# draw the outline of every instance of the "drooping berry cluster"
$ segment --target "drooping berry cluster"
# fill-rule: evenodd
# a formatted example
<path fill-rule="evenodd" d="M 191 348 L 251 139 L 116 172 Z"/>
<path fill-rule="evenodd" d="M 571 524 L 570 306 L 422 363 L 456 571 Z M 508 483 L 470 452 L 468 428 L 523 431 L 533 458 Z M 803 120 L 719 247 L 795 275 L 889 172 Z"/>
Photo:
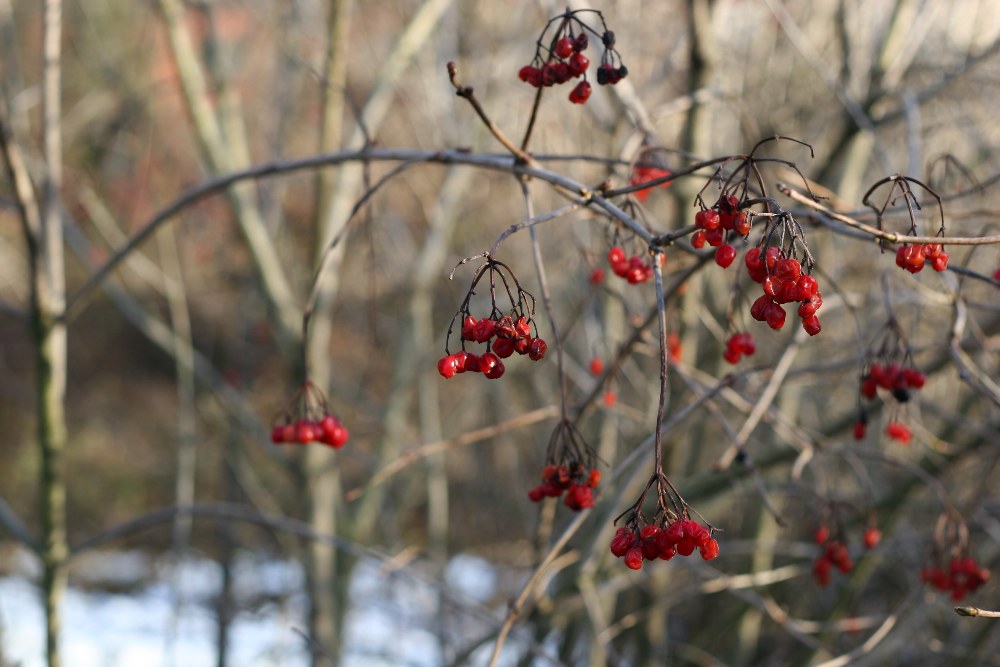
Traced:
<path fill-rule="evenodd" d="M 846 575 L 853 570 L 854 566 L 845 538 L 840 534 L 832 539 L 828 525 L 824 521 L 816 530 L 814 534 L 814 540 L 821 548 L 819 554 L 813 563 L 812 573 L 817 583 L 821 586 L 826 586 L 830 584 L 831 571 L 835 568 Z M 865 548 L 869 550 L 877 546 L 881 539 L 881 533 L 872 519 L 862 535 L 862 542 Z M 838 534 L 843 532 L 838 528 Z"/>
<path fill-rule="evenodd" d="M 968 594 L 974 592 L 990 579 L 990 571 L 979 564 L 974 557 L 969 554 L 969 534 L 963 519 L 951 509 L 939 517 L 935 531 L 931 563 L 921 569 L 921 581 L 942 592 L 949 592 L 953 601 L 959 601 Z"/>
<path fill-rule="evenodd" d="M 532 62 L 519 70 L 518 75 L 521 80 L 536 88 L 550 87 L 563 84 L 573 79 L 584 77 L 569 94 L 569 100 L 576 104 L 585 104 L 591 95 L 592 89 L 586 74 L 590 61 L 583 53 L 589 46 L 589 33 L 599 36 L 604 47 L 600 65 L 597 70 L 597 80 L 600 85 L 616 83 L 627 75 L 627 70 L 621 63 L 620 56 L 615 48 L 615 34 L 608 30 L 601 13 L 595 10 L 568 11 L 550 20 L 537 41 L 535 54 Z M 585 12 L 595 13 L 602 25 L 602 32 L 598 33 L 576 16 Z M 546 43 L 546 35 L 553 25 L 557 26 Z"/>
<path fill-rule="evenodd" d="M 540 502 L 547 497 L 559 498 L 565 493 L 564 504 L 575 512 L 593 507 L 595 502 L 593 494 L 600 482 L 601 474 L 595 466 L 596 456 L 591 448 L 582 437 L 574 425 L 566 419 L 562 419 L 554 430 L 550 438 L 542 471 L 542 483 L 528 491 L 528 497 L 534 502 Z"/>
<path fill-rule="evenodd" d="M 743 355 L 750 356 L 755 355 L 756 347 L 753 336 L 748 332 L 738 332 L 731 335 L 727 340 L 726 345 L 726 349 L 723 354 L 723 358 L 729 363 L 734 365 L 739 363 Z"/>
<path fill-rule="evenodd" d="M 897 248 L 895 261 L 897 266 L 914 274 L 920 272 L 928 262 L 935 271 L 941 272 L 946 270 L 950 256 L 943 248 L 941 244 L 935 243 L 933 244 L 903 244 Z"/>
<path fill-rule="evenodd" d="M 981 566 L 972 556 L 952 557 L 946 568 L 939 565 L 927 566 L 921 569 L 921 580 L 941 592 L 949 592 L 954 602 L 962 599 L 968 594 L 974 592 L 991 578 L 989 570 Z"/>
<path fill-rule="evenodd" d="M 751 279 L 760 284 L 763 292 L 751 305 L 750 314 L 755 320 L 765 322 L 773 329 L 779 330 L 785 325 L 786 313 L 782 304 L 799 302 L 798 313 L 805 331 L 812 336 L 821 332 L 821 324 L 816 314 L 823 302 L 818 282 L 813 276 L 803 272 L 803 264 L 780 247 L 772 245 L 768 247 L 761 246 L 750 249 L 745 256 L 745 265 Z M 811 259 L 806 255 L 806 266 L 811 269 Z"/>
<path fill-rule="evenodd" d="M 616 245 L 611 248 L 608 253 L 608 262 L 614 274 L 624 279 L 630 284 L 637 284 L 647 282 L 653 276 L 653 269 L 642 256 L 638 255 L 627 257 L 623 248 Z M 665 257 L 661 252 L 660 257 Z"/>
<path fill-rule="evenodd" d="M 880 388 L 899 405 L 908 403 L 914 391 L 920 390 L 926 382 L 926 375 L 914 365 L 910 348 L 897 321 L 891 316 L 878 340 L 873 346 L 860 375 L 859 402 L 859 417 L 854 427 L 855 438 L 861 440 L 865 437 L 867 422 L 867 409 L 863 402 L 876 400 Z M 891 439 L 906 445 L 912 440 L 912 430 L 895 416 L 890 417 L 886 427 L 886 435 Z"/>
<path fill-rule="evenodd" d="M 917 211 L 921 210 L 921 204 L 913 189 L 915 185 L 936 200 L 939 218 L 937 236 L 945 236 L 944 212 L 941 198 L 930 186 L 917 179 L 899 174 L 878 180 L 865 194 L 862 199 L 863 203 L 873 209 L 876 215 L 876 223 L 879 230 L 883 229 L 884 215 L 898 204 L 898 200 L 902 198 L 909 221 L 909 227 L 906 233 L 911 236 L 918 236 Z M 935 271 L 942 272 L 947 268 L 949 256 L 940 243 L 904 243 L 896 248 L 895 261 L 897 266 L 914 274 L 920 272 L 928 262 Z M 884 186 L 887 186 L 885 200 L 880 204 L 872 203 L 873 194 Z"/>
<path fill-rule="evenodd" d="M 506 370 L 503 360 L 517 353 L 538 362 L 546 355 L 547 342 L 538 335 L 533 319 L 535 304 L 534 297 L 522 289 L 512 271 L 505 264 L 488 257 L 474 277 L 470 288 L 449 329 L 446 341 L 446 354 L 438 361 L 437 368 L 442 377 L 449 379 L 460 373 L 482 373 L 486 378 L 495 379 L 502 377 Z M 484 276 L 489 276 L 491 307 L 488 315 L 478 319 L 470 314 L 470 304 L 476 287 Z M 461 350 L 453 354 L 447 350 L 456 321 L 461 321 Z M 465 349 L 468 342 L 486 343 L 486 350 L 478 355 Z M 509 305 L 505 313 L 497 304 L 498 284 Z"/>
<path fill-rule="evenodd" d="M 675 555 L 689 556 L 697 549 L 704 560 L 711 560 L 719 556 L 719 545 L 713 534 L 715 529 L 709 525 L 703 525 L 691 519 L 689 507 L 663 473 L 658 470 L 650 479 L 637 501 L 615 521 L 625 518 L 624 524 L 618 528 L 610 546 L 612 553 L 619 558 L 623 558 L 627 567 L 634 570 L 641 569 L 644 560 L 671 560 Z M 647 494 L 656 488 L 656 508 L 651 520 L 647 520 L 642 510 Z"/>
<path fill-rule="evenodd" d="M 275 421 L 271 433 L 271 440 L 276 444 L 305 444 L 316 442 L 335 448 L 341 448 L 349 439 L 349 433 L 340 420 L 331 412 L 329 403 L 322 391 L 310 381 L 306 381 L 296 392 L 286 407 Z"/>
<path fill-rule="evenodd" d="M 677 518 L 668 524 L 660 525 L 656 524 L 638 525 L 627 524 L 618 528 L 610 546 L 611 551 L 617 558 L 623 558 L 627 567 L 634 570 L 640 570 L 644 560 L 671 560 L 675 555 L 690 556 L 696 549 L 704 560 L 712 560 L 719 555 L 719 544 L 713 537 L 710 529 L 688 518 Z"/>

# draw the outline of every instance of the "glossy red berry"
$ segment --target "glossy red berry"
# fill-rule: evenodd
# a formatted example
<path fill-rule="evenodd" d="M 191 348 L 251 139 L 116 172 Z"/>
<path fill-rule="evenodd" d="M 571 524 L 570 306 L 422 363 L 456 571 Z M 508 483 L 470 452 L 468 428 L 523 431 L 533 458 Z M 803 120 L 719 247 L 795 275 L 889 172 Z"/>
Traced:
<path fill-rule="evenodd" d="M 706 243 L 706 235 L 704 231 L 699 229 L 692 234 L 691 241 L 692 247 L 699 249 L 704 247 Z"/>
<path fill-rule="evenodd" d="M 557 40 L 553 51 L 558 58 L 568 58 L 574 51 L 575 44 L 573 39 L 567 36 L 564 36 Z"/>
<path fill-rule="evenodd" d="M 735 258 L 737 253 L 735 248 L 727 243 L 718 247 L 715 256 L 715 261 L 720 267 L 725 268 L 731 265 Z"/>
<path fill-rule="evenodd" d="M 542 338 L 535 338 L 530 341 L 528 355 L 532 360 L 536 361 L 541 359 L 544 357 L 547 350 L 547 344 Z"/>
<path fill-rule="evenodd" d="M 443 357 L 438 361 L 437 366 L 440 375 L 446 379 L 452 378 L 458 371 L 458 360 L 454 355 L 450 354 Z"/>
<path fill-rule="evenodd" d="M 720 222 L 719 213 L 713 209 L 703 209 L 696 214 L 695 219 L 695 225 L 698 229 L 702 229 L 706 231 L 711 231 L 720 227 Z"/>
<path fill-rule="evenodd" d="M 581 53 L 575 52 L 570 58 L 568 63 L 570 72 L 573 77 L 579 77 L 586 71 L 590 63 L 589 59 Z"/>

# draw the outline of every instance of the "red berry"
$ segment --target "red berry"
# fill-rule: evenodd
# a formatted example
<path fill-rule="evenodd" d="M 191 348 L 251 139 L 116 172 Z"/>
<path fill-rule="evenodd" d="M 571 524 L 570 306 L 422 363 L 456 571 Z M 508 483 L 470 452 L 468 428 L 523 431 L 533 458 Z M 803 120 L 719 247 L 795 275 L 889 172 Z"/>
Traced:
<path fill-rule="evenodd" d="M 530 337 L 531 331 L 531 324 L 524 316 L 520 316 L 514 326 L 517 338 L 522 339 Z"/>
<path fill-rule="evenodd" d="M 940 272 L 946 270 L 948 264 L 949 256 L 947 252 L 942 252 L 931 259 L 931 265 L 934 270 Z"/>
<path fill-rule="evenodd" d="M 613 555 L 620 558 L 626 554 L 632 546 L 634 534 L 628 531 L 625 527 L 619 528 L 611 542 L 610 548 Z"/>
<path fill-rule="evenodd" d="M 801 275 L 801 265 L 795 258 L 785 258 L 778 261 L 776 266 L 775 273 L 781 281 L 797 281 Z"/>
<path fill-rule="evenodd" d="M 586 32 L 581 32 L 575 37 L 574 44 L 574 50 L 578 52 L 582 51 L 587 49 L 589 42 L 588 36 Z"/>
<path fill-rule="evenodd" d="M 750 314 L 752 318 L 758 321 L 765 321 L 768 310 L 772 303 L 771 299 L 766 295 L 761 295 L 755 300 L 750 309 Z"/>
<path fill-rule="evenodd" d="M 707 561 L 715 559 L 719 554 L 719 545 L 716 539 L 709 539 L 704 545 L 700 547 L 700 553 L 702 558 Z"/>
<path fill-rule="evenodd" d="M 735 248 L 728 244 L 719 245 L 715 255 L 715 262 L 724 269 L 731 265 L 735 258 L 737 253 Z"/>
<path fill-rule="evenodd" d="M 605 273 L 603 269 L 599 267 L 597 267 L 592 270 L 590 277 L 590 283 L 593 285 L 599 285 L 604 281 L 605 277 Z"/>
<path fill-rule="evenodd" d="M 484 372 L 485 377 L 489 379 L 498 379 L 503 376 L 505 369 L 504 363 L 498 358 L 497 358 L 496 362 L 489 370 Z"/>
<path fill-rule="evenodd" d="M 814 577 L 819 585 L 824 587 L 828 585 L 830 580 L 831 561 L 824 556 L 820 556 L 814 563 L 813 568 Z"/>
<path fill-rule="evenodd" d="M 452 378 L 458 371 L 458 360 L 452 353 L 441 358 L 437 363 L 437 367 L 440 375 L 446 379 Z"/>
<path fill-rule="evenodd" d="M 765 319 L 769 327 L 776 330 L 780 330 L 784 326 L 786 315 L 785 311 L 781 306 L 776 303 L 770 302 L 765 313 Z"/>
<path fill-rule="evenodd" d="M 863 534 L 863 543 L 867 549 L 871 549 L 879 543 L 881 539 L 881 533 L 876 527 L 868 527 Z"/>
<path fill-rule="evenodd" d="M 286 431 L 284 425 L 277 425 L 272 428 L 271 434 L 271 438 L 272 442 L 278 444 L 282 443 L 286 441 L 285 435 Z"/>
<path fill-rule="evenodd" d="M 853 435 L 856 440 L 863 440 L 866 434 L 867 424 L 864 420 L 860 420 L 855 423 L 853 429 Z"/>
<path fill-rule="evenodd" d="M 620 246 L 613 246 L 608 253 L 608 261 L 611 266 L 625 262 L 626 258 L 624 251 Z"/>
<path fill-rule="evenodd" d="M 590 373 L 595 376 L 600 375 L 603 371 L 604 365 L 603 361 L 599 358 L 596 357 L 590 360 L 589 367 Z"/>
<path fill-rule="evenodd" d="M 706 240 L 709 245 L 713 247 L 718 247 L 722 244 L 724 236 L 724 232 L 721 228 L 722 227 L 711 230 L 707 230 L 705 233 Z"/>
<path fill-rule="evenodd" d="M 814 315 L 801 321 L 803 328 L 810 336 L 814 336 L 821 332 L 821 325 L 817 316 Z"/>
<path fill-rule="evenodd" d="M 610 408 L 614 406 L 617 402 L 617 396 L 615 392 L 611 390 L 606 390 L 603 395 L 602 399 L 604 406 Z"/>
<path fill-rule="evenodd" d="M 634 547 L 629 549 L 625 556 L 625 563 L 627 567 L 634 570 L 638 570 L 642 568 L 643 554 L 641 547 Z"/>
<path fill-rule="evenodd" d="M 495 324 L 491 319 L 483 318 L 476 322 L 472 330 L 473 339 L 477 342 L 482 343 L 489 341 L 494 336 L 496 329 Z"/>
<path fill-rule="evenodd" d="M 740 211 L 736 213 L 733 228 L 738 235 L 745 236 L 749 235 L 751 228 L 751 221 L 744 211 Z"/>
<path fill-rule="evenodd" d="M 567 36 L 564 36 L 557 41 L 553 50 L 556 56 L 560 58 L 567 58 L 575 51 L 575 43 L 573 39 Z"/>
<path fill-rule="evenodd" d="M 539 485 L 529 490 L 528 494 L 529 498 L 532 502 L 540 502 L 545 496 L 544 490 L 542 485 Z M 612 550 L 614 550 L 614 542 L 612 542 Z"/>
<path fill-rule="evenodd" d="M 905 445 L 909 444 L 912 438 L 912 431 L 904 424 L 894 421 L 887 424 L 886 433 L 890 438 L 899 442 Z"/>
<path fill-rule="evenodd" d="M 699 249 L 705 246 L 706 242 L 706 233 L 702 230 L 698 230 L 691 236 L 691 243 L 693 248 Z"/>
<path fill-rule="evenodd" d="M 577 52 L 569 58 L 569 67 L 571 74 L 575 77 L 581 76 L 587 69 L 590 63 L 589 59 L 581 53 Z"/>
<path fill-rule="evenodd" d="M 465 340 L 474 340 L 474 336 L 473 332 L 477 319 L 470 315 L 465 317 L 463 321 L 461 337 Z"/>
<path fill-rule="evenodd" d="M 695 219 L 695 227 L 709 231 L 720 228 L 720 222 L 719 213 L 713 209 L 703 209 L 696 214 Z"/>
<path fill-rule="evenodd" d="M 316 440 L 319 434 L 310 421 L 304 419 L 300 419 L 295 424 L 295 441 L 302 444 L 306 444 L 315 440 Z"/>
<path fill-rule="evenodd" d="M 591 94 L 591 86 L 589 82 L 585 81 L 581 81 L 571 92 L 569 96 L 570 102 L 577 104 L 584 104 L 589 98 Z"/>
<path fill-rule="evenodd" d="M 799 295 L 802 301 L 803 300 L 812 298 L 818 291 L 818 283 L 815 278 L 810 275 L 801 275 L 796 282 Z"/>
<path fill-rule="evenodd" d="M 827 525 L 823 522 L 816 530 L 814 536 L 814 540 L 817 544 L 822 545 L 826 543 L 829 538 L 829 529 Z"/>
<path fill-rule="evenodd" d="M 515 339 L 511 338 L 497 338 L 492 345 L 492 350 L 499 358 L 504 359 L 509 358 L 514 352 Z"/>
<path fill-rule="evenodd" d="M 547 350 L 547 344 L 542 338 L 535 338 L 530 341 L 528 355 L 532 360 L 537 361 L 543 358 Z"/>
<path fill-rule="evenodd" d="M 494 372 L 497 365 L 501 364 L 500 360 L 497 355 L 491 352 L 486 352 L 479 356 L 478 363 L 479 371 L 488 377 L 490 377 L 490 373 Z"/>

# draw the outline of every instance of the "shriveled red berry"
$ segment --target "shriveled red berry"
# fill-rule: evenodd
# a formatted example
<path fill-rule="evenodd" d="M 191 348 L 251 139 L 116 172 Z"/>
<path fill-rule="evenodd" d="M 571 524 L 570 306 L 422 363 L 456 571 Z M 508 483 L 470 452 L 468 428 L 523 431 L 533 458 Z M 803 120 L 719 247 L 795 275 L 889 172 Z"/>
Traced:
<path fill-rule="evenodd" d="M 706 543 L 699 548 L 701 557 L 707 561 L 715 559 L 719 554 L 719 545 L 716 539 L 709 539 Z"/>
<path fill-rule="evenodd" d="M 509 358 L 514 352 L 515 339 L 511 338 L 497 338 L 492 345 L 492 350 L 499 358 L 504 359 Z"/>
<path fill-rule="evenodd" d="M 581 81 L 571 92 L 569 96 L 569 101 L 575 104 L 585 104 L 591 94 L 592 89 L 590 83 L 587 81 Z"/>
<path fill-rule="evenodd" d="M 704 231 L 699 229 L 692 234 L 691 241 L 692 247 L 699 249 L 704 247 L 706 243 L 706 235 Z"/>
<path fill-rule="evenodd" d="M 483 318 L 476 322 L 475 323 L 472 330 L 473 339 L 477 342 L 482 343 L 489 341 L 494 336 L 496 329 L 495 324 L 490 318 Z"/>
<path fill-rule="evenodd" d="M 535 338 L 530 341 L 528 355 L 532 360 L 536 361 L 541 359 L 544 357 L 547 350 L 547 344 L 542 338 Z"/>
<path fill-rule="evenodd" d="M 643 558 L 643 553 L 641 547 L 633 547 L 628 550 L 624 559 L 627 567 L 634 570 L 638 570 L 642 568 Z"/>
<path fill-rule="evenodd" d="M 469 315 L 464 318 L 462 326 L 462 331 L 461 335 L 463 340 L 474 340 L 474 335 L 473 331 L 477 321 L 475 317 Z"/>
<path fill-rule="evenodd" d="M 632 546 L 634 538 L 634 534 L 624 527 L 620 527 L 612 541 L 610 547 L 611 551 L 615 556 L 620 558 L 626 554 Z"/>
<path fill-rule="evenodd" d="M 577 52 L 570 57 L 568 64 L 572 76 L 577 77 L 581 76 L 587 69 L 590 63 L 589 59 L 581 53 Z"/>
<path fill-rule="evenodd" d="M 814 336 L 821 332 L 821 324 L 817 316 L 814 315 L 802 320 L 802 324 L 803 328 L 809 336 Z"/>
<path fill-rule="evenodd" d="M 765 313 L 765 319 L 769 327 L 776 330 L 780 330 L 784 326 L 786 315 L 785 310 L 779 304 L 770 302 Z"/>

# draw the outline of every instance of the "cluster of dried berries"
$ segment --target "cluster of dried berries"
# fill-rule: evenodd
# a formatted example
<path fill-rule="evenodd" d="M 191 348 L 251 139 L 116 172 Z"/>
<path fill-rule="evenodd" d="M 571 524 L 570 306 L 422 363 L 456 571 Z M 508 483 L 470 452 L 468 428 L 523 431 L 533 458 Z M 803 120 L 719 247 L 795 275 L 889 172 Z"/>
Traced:
<path fill-rule="evenodd" d="M 446 341 L 446 353 L 437 363 L 439 373 L 447 380 L 464 372 L 481 373 L 489 379 L 498 379 L 506 372 L 503 360 L 516 353 L 527 356 L 534 361 L 542 360 L 547 350 L 547 342 L 538 336 L 533 320 L 535 299 L 522 288 L 507 265 L 488 257 L 486 262 L 480 267 L 462 304 L 452 321 Z M 480 281 L 489 276 L 491 303 L 490 315 L 479 319 L 470 314 L 470 302 Z M 451 354 L 447 349 L 455 323 L 461 320 L 461 340 L 462 350 Z M 467 351 L 465 347 L 467 342 L 486 343 L 486 351 L 479 355 Z M 497 299 L 498 287 L 500 292 L 506 295 L 509 306 L 505 314 L 499 307 Z"/>
<path fill-rule="evenodd" d="M 646 282 L 653 276 L 653 269 L 640 255 L 626 256 L 625 252 L 621 247 L 616 245 L 611 248 L 608 253 L 608 262 L 613 272 L 618 276 L 624 279 L 630 284 L 637 284 Z M 660 252 L 659 256 L 661 263 L 665 256 Z"/>
<path fill-rule="evenodd" d="M 588 32 L 600 36 L 604 51 L 597 72 L 597 81 L 600 85 L 615 84 L 627 75 L 627 70 L 624 66 L 616 49 L 614 33 L 607 29 L 602 14 L 594 10 L 567 11 L 563 14 L 550 20 L 547 24 L 536 44 L 536 52 L 532 62 L 519 70 L 518 75 L 521 80 L 536 88 L 549 87 L 562 84 L 576 78 L 584 77 L 569 94 L 569 100 L 576 104 L 585 104 L 593 89 L 586 76 L 590 61 L 583 53 L 589 46 Z M 595 13 L 601 22 L 604 31 L 599 34 L 576 16 L 585 12 Z M 554 24 L 558 25 L 546 44 L 546 34 Z"/>
<path fill-rule="evenodd" d="M 728 242 L 734 240 L 737 235 L 745 237 L 751 232 L 751 220 L 745 211 L 741 210 L 739 200 L 734 194 L 723 194 L 712 207 L 701 209 L 695 216 L 695 225 L 697 229 L 691 237 L 691 243 L 694 248 L 701 248 L 707 245 L 717 248 L 715 258 L 716 263 L 723 268 L 730 266 L 736 257 L 736 249 Z"/>
<path fill-rule="evenodd" d="M 675 555 L 690 556 L 697 549 L 704 560 L 711 560 L 719 556 L 719 544 L 713 537 L 710 529 L 688 518 L 678 518 L 666 525 L 648 524 L 640 528 L 636 525 L 627 524 L 618 528 L 610 546 L 611 551 L 617 558 L 623 558 L 627 567 L 634 570 L 641 569 L 644 560 L 671 560 Z"/>
<path fill-rule="evenodd" d="M 949 256 L 941 244 L 904 244 L 898 247 L 895 260 L 897 266 L 914 274 L 920 272 L 924 267 L 925 263 L 929 263 L 935 271 L 942 272 L 947 268 Z"/>
<path fill-rule="evenodd" d="M 946 568 L 939 566 L 927 566 L 921 569 L 921 580 L 941 592 L 950 592 L 951 597 L 955 602 L 963 599 L 966 595 L 975 591 L 989 580 L 990 576 L 989 570 L 982 566 L 971 556 L 952 558 Z"/>
<path fill-rule="evenodd" d="M 340 420 L 331 412 L 328 401 L 320 389 L 310 381 L 306 381 L 297 391 L 274 423 L 271 433 L 271 440 L 276 444 L 305 444 L 317 442 L 336 448 L 342 447 L 349 440 L 349 433 Z"/>
<path fill-rule="evenodd" d="M 861 376 L 861 394 L 864 398 L 871 399 L 876 397 L 878 388 L 887 389 L 898 402 L 906 403 L 911 397 L 911 390 L 920 390 L 926 382 L 926 375 L 921 371 L 912 365 L 903 367 L 893 361 L 884 365 L 873 361 L 869 366 L 868 371 Z"/>
<path fill-rule="evenodd" d="M 821 325 L 816 313 L 823 303 L 817 280 L 807 273 L 803 273 L 803 267 L 799 260 L 786 254 L 780 246 L 750 248 L 745 257 L 745 264 L 750 278 L 760 284 L 763 292 L 752 304 L 750 314 L 755 320 L 765 322 L 773 329 L 781 329 L 785 324 L 786 314 L 782 304 L 799 302 L 798 313 L 805 331 L 812 336 L 821 332 Z M 806 257 L 807 266 L 811 267 L 811 261 Z"/>
<path fill-rule="evenodd" d="M 756 348 L 755 342 L 753 336 L 748 332 L 738 332 L 733 334 L 727 339 L 725 352 L 723 354 L 723 358 L 729 363 L 734 365 L 739 363 L 743 356 L 751 356 L 755 354 Z"/>
<path fill-rule="evenodd" d="M 550 437 L 547 449 L 545 463 L 542 469 L 542 483 L 528 491 L 528 496 L 534 502 L 539 502 L 548 497 L 558 498 L 565 493 L 564 504 L 575 512 L 593 507 L 595 501 L 593 493 L 600 483 L 601 473 L 595 466 L 596 456 L 591 448 L 582 437 L 574 425 L 567 419 L 561 419 Z"/>

